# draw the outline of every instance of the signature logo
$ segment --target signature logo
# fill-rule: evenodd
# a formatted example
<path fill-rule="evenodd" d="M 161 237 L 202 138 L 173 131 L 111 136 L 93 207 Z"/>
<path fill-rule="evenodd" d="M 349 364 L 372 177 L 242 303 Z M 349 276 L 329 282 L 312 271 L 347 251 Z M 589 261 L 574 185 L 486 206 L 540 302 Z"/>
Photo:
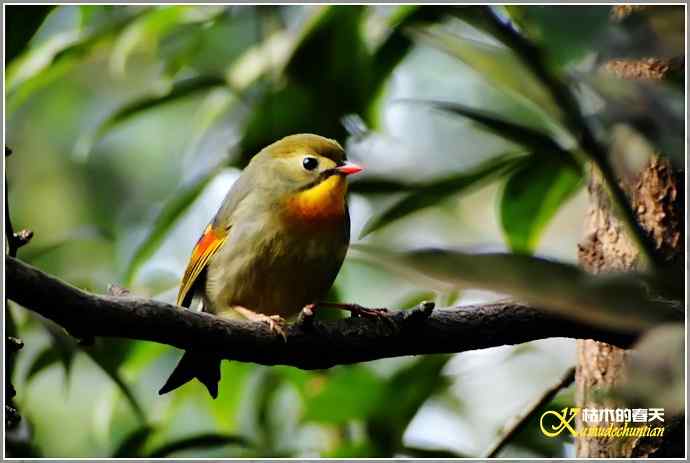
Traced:
<path fill-rule="evenodd" d="M 575 407 L 566 407 L 559 411 L 551 410 L 544 412 L 540 418 L 540 427 L 543 434 L 550 438 L 557 437 L 566 430 L 574 437 L 586 438 L 597 437 L 620 438 L 634 437 L 663 436 L 665 429 L 663 425 L 664 419 L 664 412 L 663 408 L 643 409 L 582 409 Z M 583 426 L 577 432 L 575 418 L 582 414 Z M 657 426 L 650 425 L 654 421 L 658 421 Z"/>
<path fill-rule="evenodd" d="M 559 435 L 566 429 L 574 436 L 577 437 L 577 432 L 574 427 L 574 420 L 580 412 L 580 408 L 567 407 L 562 409 L 560 413 L 558 411 L 552 410 L 543 413 L 540 419 L 540 427 L 543 434 L 548 437 L 555 437 Z"/>

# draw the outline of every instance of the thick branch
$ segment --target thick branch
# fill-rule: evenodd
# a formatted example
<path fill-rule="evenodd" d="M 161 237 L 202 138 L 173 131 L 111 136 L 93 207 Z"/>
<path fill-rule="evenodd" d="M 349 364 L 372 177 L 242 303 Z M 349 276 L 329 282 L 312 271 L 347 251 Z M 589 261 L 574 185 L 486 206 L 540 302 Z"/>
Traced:
<path fill-rule="evenodd" d="M 320 369 L 338 365 L 406 355 L 458 352 L 514 344 L 551 337 L 589 338 L 624 346 L 633 342 L 637 333 L 616 333 L 558 317 L 548 312 L 514 303 L 497 303 L 462 307 L 455 310 L 437 310 L 429 315 L 421 311 L 394 311 L 378 320 L 354 318 L 325 322 L 314 321 L 313 325 L 291 325 L 286 329 L 287 341 L 273 334 L 262 324 L 223 319 L 208 314 L 182 310 L 166 303 L 129 296 L 99 296 L 82 291 L 11 257 L 6 256 L 6 288 L 9 299 L 56 322 L 77 337 L 117 337 L 158 342 L 184 349 L 211 351 L 225 359 L 253 362 L 267 365 L 284 364 L 306 369 Z"/>

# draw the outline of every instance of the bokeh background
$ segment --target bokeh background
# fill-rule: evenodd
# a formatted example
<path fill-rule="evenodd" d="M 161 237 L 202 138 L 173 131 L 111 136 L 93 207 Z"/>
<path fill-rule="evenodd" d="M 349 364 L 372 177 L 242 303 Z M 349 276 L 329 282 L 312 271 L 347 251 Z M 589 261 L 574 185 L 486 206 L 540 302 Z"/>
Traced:
<path fill-rule="evenodd" d="M 495 115 L 549 135 L 563 146 L 571 144 L 559 110 L 536 77 L 482 25 L 480 7 L 323 6 L 14 6 L 5 8 L 8 45 L 5 72 L 5 142 L 13 151 L 5 169 L 14 227 L 33 229 L 35 238 L 18 253 L 21 259 L 86 290 L 104 293 L 108 284 L 117 283 L 140 295 L 173 302 L 191 248 L 244 164 L 260 148 L 286 134 L 307 131 L 337 138 L 367 171 L 351 182 L 352 242 L 408 248 L 434 247 L 523 252 L 574 263 L 587 202 L 581 170 L 534 153 L 532 140 L 463 118 L 469 109 Z M 574 340 L 554 339 L 459 354 L 390 359 L 314 372 L 223 361 L 219 398 L 213 401 L 196 381 L 161 398 L 156 392 L 182 354 L 170 346 L 100 338 L 93 347 L 80 347 L 56 326 L 10 303 L 7 327 L 26 343 L 10 373 L 22 422 L 6 443 L 12 456 L 82 457 L 135 456 L 221 457 L 320 456 L 327 457 L 482 456 L 506 425 L 575 364 Z M 595 70 L 605 57 L 627 53 L 633 56 L 683 51 L 683 9 L 668 8 L 632 22 L 613 22 L 609 7 L 497 7 L 493 13 L 529 35 L 545 51 L 556 74 L 570 76 L 586 117 L 599 118 L 600 129 L 628 130 L 638 152 L 650 151 L 644 136 L 676 149 L 666 151 L 682 163 L 682 140 L 663 123 L 642 135 L 635 124 L 621 124 L 621 107 L 630 118 L 646 111 L 629 103 L 642 95 L 662 104 L 674 118 L 683 118 L 683 84 L 653 90 L 609 85 Z M 443 307 L 493 300 L 502 296 L 472 289 L 439 292 L 351 251 L 336 281 L 331 298 L 371 306 L 409 308 L 428 298 Z M 573 456 L 572 441 L 544 438 L 535 422 L 516 435 L 501 456 Z M 423 198 L 394 218 L 380 214 L 411 192 Z M 572 388 L 557 394 L 552 409 L 573 404 Z M 460 105 L 449 111 L 410 100 L 443 101 Z"/>

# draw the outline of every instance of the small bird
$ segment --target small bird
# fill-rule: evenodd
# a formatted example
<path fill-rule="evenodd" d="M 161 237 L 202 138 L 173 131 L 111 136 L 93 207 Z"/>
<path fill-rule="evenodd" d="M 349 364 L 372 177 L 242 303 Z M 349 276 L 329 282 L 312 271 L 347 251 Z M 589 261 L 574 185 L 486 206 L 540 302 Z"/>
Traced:
<path fill-rule="evenodd" d="M 182 280 L 177 299 L 177 305 L 189 307 L 196 296 L 201 298 L 203 310 L 218 315 L 236 315 L 267 324 L 273 332 L 284 337 L 282 328 L 284 318 L 297 314 L 306 306 L 319 302 L 333 284 L 347 252 L 350 236 L 350 220 L 346 200 L 347 176 L 362 171 L 361 167 L 345 160 L 345 152 L 339 143 L 334 140 L 311 134 L 299 134 L 286 137 L 266 147 L 255 156 L 228 192 L 218 211 L 196 243 Z M 208 354 L 187 351 L 159 393 L 164 394 L 196 378 L 204 384 L 213 398 L 217 398 L 221 359 Z"/>

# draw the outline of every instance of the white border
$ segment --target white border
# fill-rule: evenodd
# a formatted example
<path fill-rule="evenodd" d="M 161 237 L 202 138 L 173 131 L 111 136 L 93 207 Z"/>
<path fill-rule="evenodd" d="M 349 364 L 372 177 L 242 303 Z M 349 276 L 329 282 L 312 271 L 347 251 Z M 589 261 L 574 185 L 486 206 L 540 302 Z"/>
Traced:
<path fill-rule="evenodd" d="M 10 461 L 48 461 L 52 460 L 69 461 L 167 461 L 173 460 L 190 461 L 227 461 L 242 460 L 267 462 L 272 461 L 316 461 L 320 460 L 343 461 L 352 461 L 352 459 L 318 458 L 280 458 L 276 459 L 230 458 L 219 459 L 199 458 L 132 458 L 124 459 L 102 458 L 6 458 L 3 438 L 2 459 Z M 447 2 L 421 3 L 425 5 L 485 5 L 489 4 L 508 5 L 551 5 L 555 6 L 572 5 L 685 5 L 685 51 L 687 56 L 687 2 L 565 2 L 557 3 L 488 1 L 481 3 Z M 281 5 L 312 5 L 316 4 L 339 5 L 393 5 L 420 4 L 416 2 L 325 2 L 316 1 L 312 2 L 243 2 L 239 3 L 211 2 L 132 2 L 115 3 L 119 5 L 158 5 L 162 4 L 181 5 Z M 685 93 L 686 97 L 685 114 L 686 131 L 685 144 L 685 188 L 684 192 L 685 208 L 685 267 L 686 271 L 685 292 L 685 304 L 687 305 L 688 268 L 687 239 L 688 222 L 687 207 L 688 178 L 687 169 L 687 122 L 687 73 L 685 73 Z M 113 2 L 2 2 L 2 41 L 5 45 L 5 5 L 113 5 Z M 687 341 L 687 306 L 685 314 L 686 341 L 684 354 L 686 367 L 685 371 L 686 417 L 685 450 L 687 458 L 688 426 L 687 405 L 688 401 L 687 368 L 688 362 Z M 498 457 L 490 460 L 504 461 L 565 460 L 586 460 L 581 458 L 514 458 Z M 3 44 L 3 80 L 2 84 L 3 94 L 2 112 L 3 116 L 3 146 L 5 143 L 5 99 L 4 95 L 5 81 L 5 48 Z M 393 460 L 410 461 L 419 460 L 414 458 L 363 458 L 356 461 L 389 461 Z M 3 296 L 2 326 L 3 342 L 5 338 L 5 299 Z M 3 379 L 3 392 L 5 389 L 5 355 L 3 355 L 2 365 Z M 469 460 L 489 460 L 479 458 L 466 458 L 446 459 L 442 461 Z M 5 270 L 3 264 L 2 279 L 2 294 L 5 295 Z M 658 460 L 682 461 L 686 458 L 665 458 Z M 4 230 L 2 235 L 3 249 L 7 246 Z M 3 209 L 5 204 L 4 195 L 5 177 L 3 174 Z M 588 458 L 587 460 L 615 460 L 603 458 Z M 5 422 L 3 418 L 2 431 L 5 436 Z M 5 167 L 5 156 L 1 164 Z M 3 231 L 5 218 L 3 213 Z M 6 398 L 3 393 L 3 405 Z"/>

